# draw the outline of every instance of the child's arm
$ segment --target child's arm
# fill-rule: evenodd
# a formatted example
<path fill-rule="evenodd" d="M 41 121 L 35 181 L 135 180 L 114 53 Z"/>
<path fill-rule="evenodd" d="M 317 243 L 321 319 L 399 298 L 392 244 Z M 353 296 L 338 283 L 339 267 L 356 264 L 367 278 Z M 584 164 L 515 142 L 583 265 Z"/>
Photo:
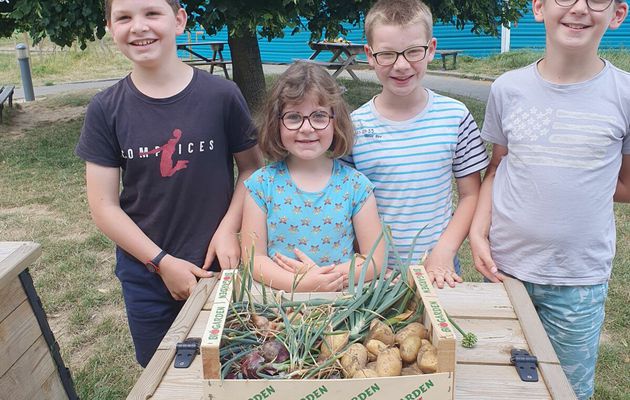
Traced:
<path fill-rule="evenodd" d="M 235 188 L 229 208 L 211 239 L 202 268 L 207 270 L 211 265 L 215 257 L 218 258 L 221 268 L 226 269 L 237 268 L 240 261 L 240 246 L 237 235 L 241 227 L 243 212 L 243 203 L 246 190 L 243 183 L 254 171 L 263 166 L 263 158 L 257 145 L 247 150 L 234 154 L 235 159 L 238 170 L 238 177 L 235 184 Z"/>
<path fill-rule="evenodd" d="M 87 197 L 93 220 L 99 229 L 119 246 L 139 260 L 150 260 L 162 250 L 148 238 L 145 234 L 121 208 L 119 200 L 119 192 L 120 172 L 118 168 L 106 167 L 87 162 L 86 167 Z M 177 300 L 183 300 L 187 298 L 196 284 L 196 277 L 211 277 L 212 274 L 199 268 L 190 262 L 168 255 L 160 261 L 160 275 L 172 296 Z"/>
<path fill-rule="evenodd" d="M 293 285 L 297 282 L 296 291 L 336 291 L 341 289 L 343 284 L 343 275 L 335 270 L 333 266 L 311 268 L 302 275 L 298 276 L 293 272 L 283 268 L 276 263 L 268 256 L 267 241 L 266 213 L 256 203 L 250 194 L 246 191 L 243 212 L 243 220 L 241 232 L 242 252 L 244 261 L 249 259 L 253 248 L 254 252 L 254 261 L 251 267 L 254 279 L 272 288 L 288 291 L 293 291 Z"/>
<path fill-rule="evenodd" d="M 618 179 L 616 190 L 614 196 L 614 201 L 619 202 L 630 202 L 630 155 L 624 154 L 622 159 L 622 163 Z"/>
<path fill-rule="evenodd" d="M 378 213 L 377 206 L 374 194 L 371 193 L 359 211 L 353 217 L 353 225 L 360 254 L 367 257 L 380 235 L 382 227 Z M 359 281 L 362 268 L 366 267 L 368 268 L 365 275 L 365 281 L 369 281 L 379 274 L 384 262 L 385 240 L 381 239 L 376 248 L 373 254 L 372 262 L 368 266 L 364 264 L 359 264 L 360 259 L 356 261 L 355 278 L 355 284 Z M 350 272 L 350 262 L 345 263 L 337 266 L 337 271 L 342 272 L 347 278 Z M 376 266 L 376 271 L 373 267 Z"/>
<path fill-rule="evenodd" d="M 459 248 L 468 234 L 470 226 L 477 204 L 481 183 L 480 172 L 475 172 L 457 180 L 457 186 L 459 198 L 458 203 L 452 218 L 447 227 L 440 237 L 437 243 L 427 258 L 424 264 L 431 282 L 435 280 L 438 287 L 442 289 L 445 281 L 449 286 L 454 287 L 457 282 L 462 282 L 462 279 L 455 273 L 453 262 Z"/>
<path fill-rule="evenodd" d="M 378 239 L 381 232 L 382 228 L 377 209 L 376 201 L 374 195 L 370 194 L 358 213 L 353 217 L 353 226 L 358 244 L 360 254 L 367 257 Z M 273 261 L 282 268 L 292 273 L 303 273 L 307 271 L 322 269 L 302 251 L 296 248 L 294 252 L 296 259 L 294 259 L 282 254 L 277 254 L 273 257 Z M 372 260 L 366 273 L 365 277 L 365 281 L 369 281 L 379 274 L 384 262 L 385 241 L 381 238 L 372 256 Z M 334 271 L 342 273 L 344 277 L 344 285 L 347 286 L 352 259 L 341 264 L 334 264 L 327 267 L 334 267 Z M 362 269 L 365 261 L 358 258 L 355 262 L 355 283 L 359 282 Z M 374 268 L 376 265 L 376 272 Z"/>
<path fill-rule="evenodd" d="M 475 267 L 484 277 L 493 282 L 497 283 L 503 280 L 504 275 L 498 272 L 495 264 L 491 256 L 489 239 L 489 235 L 492 213 L 492 188 L 497 168 L 503 157 L 508 154 L 508 149 L 504 145 L 493 144 L 492 158 L 486 171 L 479 196 L 478 202 L 473 219 L 470 230 L 469 238 Z"/>

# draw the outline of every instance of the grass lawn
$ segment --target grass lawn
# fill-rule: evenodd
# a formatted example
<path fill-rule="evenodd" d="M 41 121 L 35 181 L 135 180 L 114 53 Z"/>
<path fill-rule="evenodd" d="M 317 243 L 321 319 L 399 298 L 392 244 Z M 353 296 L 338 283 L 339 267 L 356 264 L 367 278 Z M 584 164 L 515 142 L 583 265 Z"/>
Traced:
<path fill-rule="evenodd" d="M 26 105 L 23 110 L 11 110 L 7 123 L 0 125 L 0 221 L 1 240 L 27 240 L 42 243 L 43 255 L 31 268 L 37 290 L 61 348 L 62 355 L 73 376 L 79 396 L 83 399 L 123 399 L 134 384 L 141 372 L 134 359 L 132 345 L 128 332 L 119 282 L 114 275 L 114 245 L 95 228 L 90 218 L 84 188 L 84 163 L 72 154 L 83 120 L 83 109 L 92 92 L 52 97 Z M 627 390 L 630 386 L 628 346 L 630 339 L 630 314 L 626 308 L 630 300 L 630 291 L 626 284 L 630 278 L 630 205 L 615 206 L 618 230 L 618 248 L 607 306 L 607 315 L 597 375 L 596 399 L 628 399 Z M 366 101 L 380 90 L 377 85 L 364 82 L 342 81 L 348 90 L 346 96 L 353 109 Z M 481 280 L 472 267 L 469 248 L 465 245 L 460 252 L 466 280 Z M 55 117 L 24 129 L 18 129 L 20 118 L 42 115 L 44 111 Z M 483 121 L 484 103 L 464 98 L 477 120 Z M 61 114 L 65 119 L 57 120 Z"/>

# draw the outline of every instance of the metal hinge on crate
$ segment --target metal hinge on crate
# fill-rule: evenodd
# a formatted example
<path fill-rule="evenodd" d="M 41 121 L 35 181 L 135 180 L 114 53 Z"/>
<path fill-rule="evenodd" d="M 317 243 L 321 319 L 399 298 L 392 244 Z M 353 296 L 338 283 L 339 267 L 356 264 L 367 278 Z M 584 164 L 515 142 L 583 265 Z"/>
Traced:
<path fill-rule="evenodd" d="M 528 351 L 523 349 L 517 349 L 515 348 L 511 350 L 511 355 L 510 362 L 515 366 L 521 380 L 525 382 L 538 382 L 537 365 L 537 357 L 530 355 Z"/>
<path fill-rule="evenodd" d="M 182 342 L 177 343 L 176 348 L 176 354 L 174 362 L 174 368 L 188 368 L 191 364 L 197 354 L 199 354 L 200 348 L 201 338 L 188 338 Z"/>

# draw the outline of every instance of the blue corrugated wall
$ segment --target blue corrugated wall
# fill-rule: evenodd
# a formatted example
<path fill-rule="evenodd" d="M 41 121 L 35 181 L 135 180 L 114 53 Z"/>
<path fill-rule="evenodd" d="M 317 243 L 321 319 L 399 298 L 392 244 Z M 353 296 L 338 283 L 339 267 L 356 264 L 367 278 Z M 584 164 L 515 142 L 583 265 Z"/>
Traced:
<path fill-rule="evenodd" d="M 438 39 L 438 49 L 457 49 L 462 50 L 464 54 L 476 57 L 483 57 L 500 52 L 501 45 L 500 37 L 472 34 L 468 26 L 463 30 L 457 30 L 453 25 L 437 24 L 434 28 L 434 36 Z M 296 59 L 309 57 L 312 52 L 308 46 L 310 32 L 300 32 L 291 36 L 291 29 L 284 29 L 285 37 L 269 41 L 263 38 L 259 38 L 259 43 L 262 61 L 266 63 L 289 63 Z M 544 24 L 535 22 L 531 11 L 526 13 L 518 23 L 512 26 L 511 33 L 511 50 L 530 48 L 542 49 L 545 45 Z M 601 48 L 621 48 L 630 49 L 630 18 L 619 29 L 607 31 L 601 43 Z M 224 29 L 212 38 L 202 30 L 191 32 L 178 37 L 178 42 L 214 40 L 227 42 L 227 29 Z M 362 26 L 357 27 L 347 24 L 348 34 L 345 38 L 354 43 L 365 43 Z M 225 59 L 231 59 L 228 49 L 224 53 Z M 187 58 L 187 53 L 180 51 L 180 57 Z M 325 56 L 321 55 L 317 58 L 325 61 Z M 208 55 L 209 49 L 201 51 Z"/>

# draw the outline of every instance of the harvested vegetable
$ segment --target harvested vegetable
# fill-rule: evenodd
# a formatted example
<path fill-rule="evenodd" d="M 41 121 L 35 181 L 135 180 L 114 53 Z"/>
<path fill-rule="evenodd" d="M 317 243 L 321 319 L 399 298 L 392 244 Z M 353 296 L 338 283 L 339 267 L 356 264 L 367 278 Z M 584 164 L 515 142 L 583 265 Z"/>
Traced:
<path fill-rule="evenodd" d="M 380 352 L 388 348 L 389 347 L 379 340 L 375 339 L 371 339 L 367 341 L 366 345 L 365 345 L 368 352 L 368 361 L 372 361 L 376 360 L 377 357 Z"/>
<path fill-rule="evenodd" d="M 362 344 L 358 343 L 354 343 L 348 347 L 341 359 L 341 364 L 343 368 L 346 377 L 352 377 L 356 371 L 365 368 L 367 363 L 368 355 L 368 351 Z"/>
<path fill-rule="evenodd" d="M 320 359 L 327 359 L 332 355 L 336 354 L 346 346 L 348 342 L 349 336 L 349 332 L 340 332 L 334 333 L 326 334 L 321 344 L 321 348 Z"/>
<path fill-rule="evenodd" d="M 429 344 L 428 346 L 423 346 L 418 353 L 417 360 L 417 364 L 420 369 L 423 373 L 433 373 L 437 372 L 438 366 L 438 359 L 437 350 L 434 346 Z"/>
<path fill-rule="evenodd" d="M 389 348 L 379 353 L 376 363 L 376 372 L 379 377 L 400 376 L 402 369 L 402 362 L 398 348 Z"/>
<path fill-rule="evenodd" d="M 390 346 L 394 344 L 394 335 L 391 328 L 386 324 L 379 320 L 373 320 L 370 325 L 369 333 L 366 339 L 366 343 L 370 340 L 374 339 L 380 341 L 386 345 Z"/>
<path fill-rule="evenodd" d="M 395 343 L 400 345 L 408 336 L 416 336 L 422 339 L 428 339 L 428 332 L 426 328 L 421 324 L 417 322 L 413 322 L 408 325 L 395 334 Z"/>
<path fill-rule="evenodd" d="M 422 340 L 419 336 L 408 335 L 400 344 L 399 348 L 401 357 L 404 363 L 411 363 L 416 361 L 418 352 L 421 346 Z"/>
<path fill-rule="evenodd" d="M 352 376 L 353 379 L 360 378 L 374 378 L 378 377 L 378 376 L 375 370 L 367 368 L 357 370 Z"/>

